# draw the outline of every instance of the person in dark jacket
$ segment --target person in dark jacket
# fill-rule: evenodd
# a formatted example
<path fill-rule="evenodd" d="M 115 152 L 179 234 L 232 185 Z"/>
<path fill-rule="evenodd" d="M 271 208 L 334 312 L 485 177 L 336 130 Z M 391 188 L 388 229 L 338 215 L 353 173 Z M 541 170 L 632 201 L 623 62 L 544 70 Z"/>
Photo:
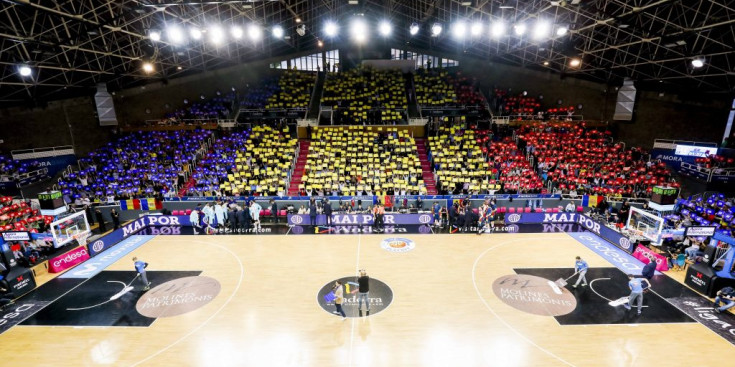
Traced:
<path fill-rule="evenodd" d="M 228 210 L 228 218 L 227 216 L 228 227 L 231 231 L 236 232 L 238 227 L 237 224 L 237 213 L 236 208 L 232 207 Z"/>
<path fill-rule="evenodd" d="M 326 199 L 324 205 L 323 213 L 325 214 L 326 220 L 326 225 L 331 227 L 332 223 L 332 214 L 333 210 L 331 204 L 328 199 Z"/>
<path fill-rule="evenodd" d="M 645 278 L 649 280 L 651 280 L 654 276 L 657 264 L 655 260 L 649 258 L 649 262 L 642 268 L 641 275 Z"/>
<path fill-rule="evenodd" d="M 236 215 L 239 228 L 241 232 L 242 232 L 247 229 L 246 224 L 246 216 L 249 216 L 249 211 L 238 207 L 238 210 L 236 211 Z M 248 225 L 249 227 L 249 222 Z"/>
<path fill-rule="evenodd" d="M 117 230 L 120 226 L 119 212 L 115 211 L 117 210 L 113 208 L 110 213 L 113 223 L 114 230 Z"/>
<path fill-rule="evenodd" d="M 251 228 L 252 218 L 250 211 L 248 208 L 247 203 L 246 206 L 243 210 L 245 213 L 244 223 L 244 227 L 243 227 L 246 231 L 250 229 Z"/>
<path fill-rule="evenodd" d="M 95 208 L 95 213 L 96 221 L 98 222 L 99 226 L 100 233 L 102 233 L 106 232 L 106 228 L 104 218 L 102 213 L 98 207 L 96 210 Z"/>
<path fill-rule="evenodd" d="M 316 226 L 317 220 L 317 205 L 315 201 L 311 199 L 309 207 L 310 225 L 312 226 Z"/>
<path fill-rule="evenodd" d="M 274 223 L 278 223 L 278 207 L 276 201 L 273 199 L 271 199 L 270 203 L 271 205 L 270 210 L 271 208 L 271 213 L 273 217 L 273 221 Z"/>

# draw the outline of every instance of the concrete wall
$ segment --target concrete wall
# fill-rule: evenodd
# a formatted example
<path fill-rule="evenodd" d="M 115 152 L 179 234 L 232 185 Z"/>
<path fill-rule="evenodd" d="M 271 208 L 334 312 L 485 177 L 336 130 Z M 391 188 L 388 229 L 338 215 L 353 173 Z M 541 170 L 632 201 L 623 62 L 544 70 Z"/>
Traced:
<path fill-rule="evenodd" d="M 96 109 L 93 97 L 85 97 L 51 102 L 45 107 L 29 108 L 21 107 L 9 108 L 0 110 L 0 138 L 5 141 L 0 146 L 3 152 L 8 153 L 12 150 L 48 147 L 64 145 L 73 145 L 78 156 L 86 154 L 109 141 L 113 127 L 100 127 L 95 115 Z"/>

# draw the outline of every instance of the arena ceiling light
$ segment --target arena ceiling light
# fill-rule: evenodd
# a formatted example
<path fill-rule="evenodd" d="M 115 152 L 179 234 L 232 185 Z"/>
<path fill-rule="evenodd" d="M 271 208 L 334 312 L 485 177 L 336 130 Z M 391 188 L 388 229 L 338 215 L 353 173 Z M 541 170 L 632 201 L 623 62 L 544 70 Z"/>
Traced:
<path fill-rule="evenodd" d="M 144 62 L 142 65 L 142 67 L 143 71 L 147 73 L 151 73 L 154 71 L 154 67 L 152 63 L 148 62 Z"/>
<path fill-rule="evenodd" d="M 350 30 L 351 36 L 354 41 L 358 43 L 362 43 L 366 42 L 368 35 L 368 27 L 366 22 L 363 18 L 359 17 L 354 19 L 353 19 L 350 26 Z"/>
<path fill-rule="evenodd" d="M 419 24 L 415 22 L 414 23 L 413 22 L 409 28 L 409 32 L 411 36 L 415 35 L 419 32 L 420 28 Z"/>
<path fill-rule="evenodd" d="M 463 39 L 465 36 L 467 32 L 467 24 L 463 21 L 456 21 L 452 27 L 452 32 L 453 36 L 457 39 Z"/>
<path fill-rule="evenodd" d="M 283 38 L 284 34 L 284 30 L 283 29 L 280 25 L 277 25 L 273 27 L 272 30 L 273 37 L 279 39 Z"/>
<path fill-rule="evenodd" d="M 470 28 L 470 32 L 473 37 L 478 37 L 482 34 L 483 28 L 483 24 L 479 21 L 474 21 Z"/>
<path fill-rule="evenodd" d="M 384 37 L 388 37 L 392 32 L 392 25 L 386 20 L 384 20 L 380 22 L 378 29 L 380 34 Z"/>
<path fill-rule="evenodd" d="M 32 69 L 27 65 L 20 65 L 18 68 L 19 74 L 24 77 L 27 77 L 31 75 L 32 73 Z"/>
<path fill-rule="evenodd" d="M 569 62 L 569 66 L 576 68 L 577 67 L 581 66 L 581 60 L 578 58 L 572 58 Z"/>
<path fill-rule="evenodd" d="M 324 32 L 327 37 L 334 37 L 337 35 L 338 31 L 338 27 L 336 23 L 332 21 L 327 21 L 324 26 Z"/>
<path fill-rule="evenodd" d="M 243 36 L 244 32 L 241 26 L 232 26 L 230 32 L 233 38 L 236 39 L 241 39 Z"/>
<path fill-rule="evenodd" d="M 160 31 L 155 30 L 151 30 L 150 32 L 149 30 L 149 38 L 153 41 L 155 42 L 160 41 L 161 37 L 161 35 Z"/>
<path fill-rule="evenodd" d="M 189 34 L 190 32 L 190 37 L 195 40 L 200 40 L 202 37 L 202 31 L 198 28 L 191 28 Z"/>
<path fill-rule="evenodd" d="M 440 35 L 443 29 L 442 25 L 439 23 L 434 23 L 431 28 L 431 33 L 433 37 L 436 37 Z"/>
<path fill-rule="evenodd" d="M 174 44 L 180 44 L 184 43 L 185 39 L 185 36 L 183 31 L 177 26 L 169 26 L 166 30 L 167 37 L 169 41 L 170 42 Z"/>
<path fill-rule="evenodd" d="M 491 29 L 490 33 L 492 37 L 496 38 L 500 38 L 501 37 L 505 34 L 506 30 L 506 26 L 504 22 L 502 21 L 496 21 L 491 25 Z"/>
<path fill-rule="evenodd" d="M 704 66 L 705 62 L 703 58 L 696 58 L 691 60 L 691 65 L 695 68 L 700 68 Z"/>
<path fill-rule="evenodd" d="M 260 26 L 256 24 L 250 24 L 248 27 L 248 35 L 251 40 L 254 41 L 260 40 L 262 37 L 262 30 Z"/>
<path fill-rule="evenodd" d="M 525 24 L 521 23 L 520 24 L 516 24 L 514 27 L 514 32 L 517 36 L 521 36 L 525 34 L 527 28 Z"/>
<path fill-rule="evenodd" d="M 559 26 L 556 30 L 556 35 L 560 37 L 566 35 L 568 31 L 568 27 L 566 26 Z"/>
<path fill-rule="evenodd" d="M 214 26 L 209 28 L 208 33 L 210 42 L 211 42 L 216 45 L 219 45 L 223 43 L 225 39 L 225 33 L 223 29 L 219 26 Z"/>
<path fill-rule="evenodd" d="M 549 36 L 551 29 L 551 25 L 548 21 L 542 20 L 538 20 L 535 24 L 532 36 L 534 40 L 540 40 L 544 38 Z"/>

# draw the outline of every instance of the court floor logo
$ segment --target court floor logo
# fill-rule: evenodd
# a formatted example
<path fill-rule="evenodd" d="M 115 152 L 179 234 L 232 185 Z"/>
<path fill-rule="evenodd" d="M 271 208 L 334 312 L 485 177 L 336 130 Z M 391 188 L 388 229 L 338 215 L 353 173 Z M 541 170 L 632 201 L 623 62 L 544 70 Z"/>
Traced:
<path fill-rule="evenodd" d="M 493 291 L 498 298 L 506 304 L 521 311 L 533 314 L 545 316 L 561 316 L 572 312 L 576 307 L 577 303 L 576 299 L 567 289 L 560 287 L 550 280 L 536 276 L 521 274 L 504 275 L 493 282 Z"/>
<path fill-rule="evenodd" d="M 317 297 L 317 301 L 321 308 L 330 314 L 334 314 L 336 310 L 335 301 L 331 296 L 327 296 L 335 289 L 335 283 L 338 280 L 342 283 L 343 297 L 342 307 L 347 317 L 361 317 L 359 308 L 360 304 L 357 279 L 356 275 L 333 280 L 325 285 L 319 290 Z M 393 300 L 393 291 L 387 284 L 377 279 L 371 277 L 369 281 L 369 291 L 367 297 L 368 308 L 363 300 L 362 309 L 362 316 L 367 316 L 366 312 L 369 308 L 369 317 L 386 310 Z"/>
<path fill-rule="evenodd" d="M 385 250 L 391 252 L 396 252 L 401 253 L 410 251 L 415 248 L 415 242 L 409 239 L 405 238 L 387 238 L 381 241 L 381 247 Z"/>
<path fill-rule="evenodd" d="M 221 285 L 216 279 L 204 276 L 191 276 L 172 280 L 159 285 L 144 294 L 140 298 L 136 304 L 136 309 L 141 315 L 152 318 L 177 316 L 194 311 L 204 306 L 213 300 L 221 292 Z"/>

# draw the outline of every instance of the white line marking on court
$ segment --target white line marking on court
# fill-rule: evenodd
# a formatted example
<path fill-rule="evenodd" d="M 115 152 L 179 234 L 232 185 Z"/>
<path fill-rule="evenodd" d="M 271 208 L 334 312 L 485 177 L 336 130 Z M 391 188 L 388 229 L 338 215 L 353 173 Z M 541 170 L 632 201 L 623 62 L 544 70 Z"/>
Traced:
<path fill-rule="evenodd" d="M 354 335 L 355 325 L 355 318 L 352 318 L 351 323 L 350 345 L 349 352 L 349 361 L 348 366 L 352 366 L 353 356 Z M 358 233 L 358 242 L 356 259 L 355 274 L 358 274 L 359 269 L 359 265 L 361 245 L 361 235 L 362 234 Z"/>
<path fill-rule="evenodd" d="M 488 252 L 501 246 L 512 243 L 517 242 L 540 239 L 548 239 L 544 237 L 533 237 L 531 238 L 519 239 L 506 241 L 489 248 L 479 255 L 473 264 L 472 273 L 472 277 L 473 285 L 479 298 L 490 312 L 502 323 L 513 332 L 521 338 L 534 346 L 538 349 L 550 356 L 555 358 L 560 361 L 569 366 L 576 367 L 575 365 L 554 354 L 554 353 L 540 346 L 517 330 L 495 312 L 490 306 L 481 294 L 477 285 L 475 273 L 476 273 L 476 268 L 479 261 Z"/>
<path fill-rule="evenodd" d="M 230 253 L 237 261 L 240 267 L 240 276 L 237 284 L 234 290 L 225 302 L 224 304 L 208 318 L 197 327 L 174 342 L 142 360 L 133 364 L 132 366 L 137 366 L 159 355 L 195 333 L 207 324 L 223 310 L 231 301 L 240 288 L 243 280 L 244 272 L 244 267 L 240 258 L 229 249 L 223 246 L 206 242 L 198 241 L 190 241 L 193 242 L 218 247 Z"/>
<path fill-rule="evenodd" d="M 612 302 L 612 299 L 610 299 L 606 297 L 603 296 L 594 289 L 593 284 L 595 281 L 602 280 L 610 280 L 610 278 L 597 278 L 590 281 L 589 285 L 591 290 L 598 296 L 608 301 L 608 302 Z"/>

